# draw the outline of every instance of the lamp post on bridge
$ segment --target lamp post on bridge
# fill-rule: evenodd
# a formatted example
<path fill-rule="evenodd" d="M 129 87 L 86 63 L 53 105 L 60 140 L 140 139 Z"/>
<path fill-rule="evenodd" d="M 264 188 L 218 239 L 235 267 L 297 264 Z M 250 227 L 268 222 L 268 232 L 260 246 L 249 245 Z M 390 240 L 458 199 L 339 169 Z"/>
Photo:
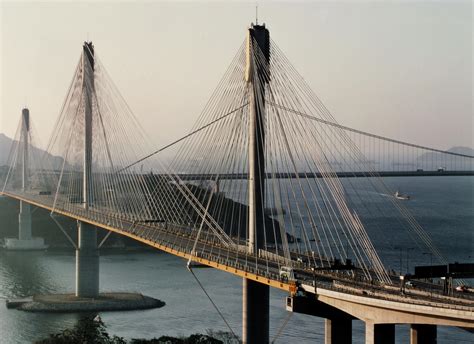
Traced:
<path fill-rule="evenodd" d="M 399 274 L 401 277 L 402 273 L 402 247 L 395 247 L 396 250 L 398 248 L 400 253 L 399 258 Z"/>
<path fill-rule="evenodd" d="M 407 249 L 406 247 L 406 269 L 408 275 L 409 273 L 409 252 L 410 250 L 414 250 L 416 248 L 412 247 L 408 247 Z"/>
<path fill-rule="evenodd" d="M 405 251 L 406 265 L 406 274 L 409 274 L 409 255 L 408 251 L 413 250 L 416 248 L 412 247 L 405 248 L 401 246 L 395 246 L 394 249 L 398 249 L 399 251 L 399 272 L 401 276 L 403 273 L 402 268 L 403 270 L 403 251 Z"/>
<path fill-rule="evenodd" d="M 432 292 L 433 276 L 433 253 L 431 252 L 424 252 L 421 254 L 426 255 L 430 255 L 430 281 L 429 279 L 430 285 L 430 295 L 432 298 Z"/>

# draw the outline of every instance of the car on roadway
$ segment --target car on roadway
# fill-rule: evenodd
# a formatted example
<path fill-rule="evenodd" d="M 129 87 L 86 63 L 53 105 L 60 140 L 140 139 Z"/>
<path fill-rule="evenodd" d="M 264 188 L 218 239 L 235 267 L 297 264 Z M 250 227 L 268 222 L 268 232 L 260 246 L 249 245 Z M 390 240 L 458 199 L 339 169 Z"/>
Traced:
<path fill-rule="evenodd" d="M 294 271 L 292 267 L 285 266 L 281 266 L 280 268 L 279 275 L 282 280 L 291 281 L 289 280 L 293 281 L 295 280 L 295 276 Z"/>
<path fill-rule="evenodd" d="M 459 292 L 468 292 L 468 287 L 465 285 L 460 285 L 456 287 L 455 290 Z"/>

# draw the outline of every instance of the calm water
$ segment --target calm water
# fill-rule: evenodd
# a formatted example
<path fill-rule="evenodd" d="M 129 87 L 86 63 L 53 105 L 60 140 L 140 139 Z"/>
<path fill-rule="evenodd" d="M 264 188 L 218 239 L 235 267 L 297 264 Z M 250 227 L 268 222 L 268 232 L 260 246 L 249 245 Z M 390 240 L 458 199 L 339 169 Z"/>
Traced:
<path fill-rule="evenodd" d="M 225 325 L 216 313 L 190 273 L 186 269 L 184 260 L 160 252 L 147 251 L 138 253 L 126 253 L 106 254 L 101 257 L 101 287 L 103 291 L 137 291 L 166 301 L 166 307 L 154 310 L 100 314 L 110 333 L 128 338 L 150 338 L 163 335 L 186 335 L 197 332 L 204 332 L 208 329 L 226 330 Z M 386 178 L 387 183 L 410 194 L 413 198 L 407 205 L 450 261 L 473 261 L 474 249 L 473 237 L 474 229 L 474 177 L 432 177 L 428 178 Z M 0 298 L 22 297 L 37 293 L 72 292 L 74 282 L 74 257 L 72 249 L 70 253 L 20 253 L 0 251 Z M 8 310 L 0 303 L 0 343 L 30 343 L 49 334 L 74 325 L 80 316 L 75 314 L 37 314 Z M 198 269 L 196 273 L 236 333 L 241 333 L 241 279 L 210 269 Z M 319 318 L 294 314 L 276 343 L 321 343 L 324 339 L 324 321 Z M 285 293 L 272 289 L 271 300 L 271 338 L 275 334 L 287 315 L 284 306 Z M 474 335 L 458 329 L 440 327 L 438 331 L 438 343 L 474 343 Z M 399 253 L 392 252 L 396 243 L 389 243 L 382 239 L 384 232 L 374 236 L 375 246 L 380 247 L 382 258 L 395 269 L 399 264 Z M 364 343 L 364 330 L 362 322 L 355 321 L 353 331 L 356 343 Z M 408 326 L 397 326 L 397 343 L 408 343 Z M 426 255 L 410 253 L 410 264 L 427 260 Z M 405 242 L 394 233 L 384 233 L 396 239 Z"/>

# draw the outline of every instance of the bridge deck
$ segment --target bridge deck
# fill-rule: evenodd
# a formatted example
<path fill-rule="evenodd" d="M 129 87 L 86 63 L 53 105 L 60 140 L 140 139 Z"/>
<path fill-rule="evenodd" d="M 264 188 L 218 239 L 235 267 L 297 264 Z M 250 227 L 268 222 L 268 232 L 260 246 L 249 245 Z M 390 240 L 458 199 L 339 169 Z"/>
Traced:
<path fill-rule="evenodd" d="M 232 252 L 213 239 L 199 239 L 195 252 L 200 251 L 200 255 L 192 254 L 192 250 L 195 239 L 190 235 L 190 231 L 182 226 L 159 223 L 139 223 L 122 218 L 76 207 L 73 212 L 62 209 L 58 207 L 53 208 L 53 198 L 49 195 L 21 195 L 4 192 L 4 196 L 23 201 L 38 207 L 81 221 L 85 222 L 133 239 L 155 248 L 182 258 L 191 260 L 220 270 L 283 290 L 294 293 L 298 290 L 319 294 L 323 290 L 331 291 L 371 299 L 376 299 L 391 303 L 425 306 L 432 310 L 457 314 L 462 314 L 466 322 L 465 327 L 474 327 L 474 296 L 458 294 L 452 297 L 445 296 L 439 290 L 430 288 L 430 292 L 422 288 L 414 288 L 401 295 L 399 289 L 396 285 L 398 276 L 392 276 L 393 285 L 383 286 L 356 281 L 338 273 L 327 271 L 312 271 L 302 264 L 294 262 L 297 281 L 291 282 L 281 279 L 279 275 L 279 262 L 261 258 L 237 251 Z M 248 263 L 256 264 L 257 270 Z"/>

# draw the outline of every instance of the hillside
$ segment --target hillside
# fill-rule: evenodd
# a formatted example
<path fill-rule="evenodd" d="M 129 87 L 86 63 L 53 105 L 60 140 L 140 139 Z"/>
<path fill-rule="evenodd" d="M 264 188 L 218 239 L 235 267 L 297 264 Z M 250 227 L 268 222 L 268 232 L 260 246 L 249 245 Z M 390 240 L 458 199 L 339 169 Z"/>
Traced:
<path fill-rule="evenodd" d="M 0 134 L 0 166 L 4 165 L 7 163 L 8 157 L 12 143 L 12 140 L 5 135 L 1 133 Z"/>
<path fill-rule="evenodd" d="M 454 153 L 467 155 L 474 156 L 474 149 L 467 147 L 459 146 L 458 146 L 448 149 L 448 151 Z"/>
<path fill-rule="evenodd" d="M 0 170 L 8 164 L 8 160 L 11 148 L 14 141 L 8 137 L 4 134 L 0 133 Z M 59 157 L 55 157 L 51 161 L 51 155 L 44 156 L 45 152 L 38 148 L 33 147 L 32 154 L 37 157 L 41 157 L 42 159 L 46 159 L 53 162 L 53 168 L 61 168 L 63 159 Z"/>
<path fill-rule="evenodd" d="M 434 152 L 428 152 L 421 154 L 418 158 L 419 161 L 431 161 L 436 165 L 444 166 L 444 165 L 448 160 L 449 162 L 448 158 L 445 154 Z M 474 149 L 467 147 L 460 146 L 456 146 L 446 150 L 449 152 L 466 155 L 470 156 L 474 156 Z"/>

